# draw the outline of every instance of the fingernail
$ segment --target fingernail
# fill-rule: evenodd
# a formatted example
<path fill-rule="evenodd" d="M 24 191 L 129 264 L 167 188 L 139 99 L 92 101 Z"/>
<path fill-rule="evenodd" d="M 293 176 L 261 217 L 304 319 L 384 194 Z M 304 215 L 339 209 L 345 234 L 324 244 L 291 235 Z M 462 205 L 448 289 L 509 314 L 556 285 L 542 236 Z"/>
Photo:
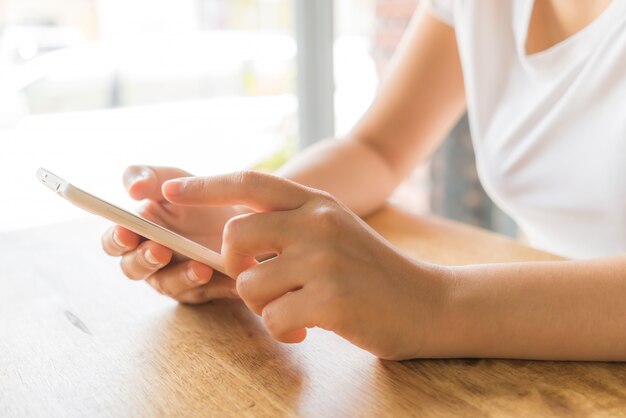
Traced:
<path fill-rule="evenodd" d="M 154 266 L 157 266 L 161 264 L 154 256 L 151 251 L 150 249 L 147 249 L 144 254 L 144 256 L 147 262 L 150 264 Z"/>
<path fill-rule="evenodd" d="M 170 195 L 182 194 L 186 184 L 186 180 L 180 179 L 173 179 L 175 180 L 170 180 L 164 183 L 163 188 L 163 192 L 164 192 Z"/>
<path fill-rule="evenodd" d="M 121 242 L 117 233 L 117 231 L 114 231 L 112 235 L 113 240 L 117 246 L 118 246 L 121 248 L 126 248 L 126 245 L 125 245 Z"/>
<path fill-rule="evenodd" d="M 187 268 L 187 275 L 190 281 L 193 281 L 191 282 L 202 284 L 203 282 L 198 276 L 195 271 L 190 264 Z"/>

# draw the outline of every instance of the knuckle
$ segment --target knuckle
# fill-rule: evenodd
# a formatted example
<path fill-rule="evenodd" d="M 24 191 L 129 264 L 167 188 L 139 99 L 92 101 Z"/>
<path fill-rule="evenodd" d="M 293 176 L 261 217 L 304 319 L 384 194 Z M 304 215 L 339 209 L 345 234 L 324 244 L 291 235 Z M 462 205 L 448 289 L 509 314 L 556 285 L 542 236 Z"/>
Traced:
<path fill-rule="evenodd" d="M 333 204 L 338 203 L 336 199 L 333 195 L 326 191 L 322 190 L 317 190 L 315 193 L 317 200 L 327 204 Z"/>
<path fill-rule="evenodd" d="M 237 173 L 238 183 L 242 186 L 250 187 L 258 185 L 261 179 L 262 175 L 261 173 L 251 170 L 244 170 Z"/>
<path fill-rule="evenodd" d="M 249 299 L 250 293 L 250 287 L 249 282 L 246 278 L 244 274 L 240 274 L 236 281 L 236 287 L 237 291 L 240 296 L 244 301 Z"/>
<path fill-rule="evenodd" d="M 183 183 L 181 191 L 184 194 L 188 194 L 192 195 L 201 194 L 207 188 L 208 182 L 207 178 L 201 177 L 194 177 Z"/>
<path fill-rule="evenodd" d="M 237 277 L 236 284 L 236 289 L 240 297 L 245 301 L 252 301 L 254 298 L 254 281 L 252 276 L 249 271 L 245 271 Z"/>
<path fill-rule="evenodd" d="M 211 187 L 211 183 L 209 178 L 203 177 L 196 177 L 191 183 L 192 192 L 196 192 L 200 193 L 206 190 Z"/>
<path fill-rule="evenodd" d="M 223 242 L 230 244 L 237 241 L 240 236 L 241 232 L 243 228 L 243 218 L 239 216 L 232 218 L 225 224 L 223 232 Z"/>
<path fill-rule="evenodd" d="M 249 233 L 251 224 L 251 217 L 255 215 L 251 214 L 242 214 L 244 215 L 239 215 L 232 218 L 227 221 L 224 227 L 223 234 L 223 241 L 229 244 L 233 244 L 239 241 L 246 236 L 247 233 Z"/>
<path fill-rule="evenodd" d="M 326 203 L 316 206 L 313 210 L 313 221 L 315 224 L 317 230 L 324 234 L 334 235 L 339 229 L 341 222 L 340 212 L 337 209 L 335 205 Z"/>

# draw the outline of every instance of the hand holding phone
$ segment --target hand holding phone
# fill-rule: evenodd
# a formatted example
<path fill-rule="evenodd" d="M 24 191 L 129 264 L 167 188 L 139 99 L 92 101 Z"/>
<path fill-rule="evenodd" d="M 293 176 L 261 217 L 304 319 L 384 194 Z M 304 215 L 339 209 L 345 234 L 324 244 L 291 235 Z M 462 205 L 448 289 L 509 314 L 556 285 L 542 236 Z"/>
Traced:
<path fill-rule="evenodd" d="M 103 217 L 142 236 L 165 246 L 182 255 L 207 265 L 225 275 L 225 271 L 221 255 L 187 238 L 157 224 L 149 221 L 84 191 L 60 178 L 47 170 L 40 168 L 37 172 L 37 177 L 41 182 L 60 196 L 77 206 L 87 211 Z"/>

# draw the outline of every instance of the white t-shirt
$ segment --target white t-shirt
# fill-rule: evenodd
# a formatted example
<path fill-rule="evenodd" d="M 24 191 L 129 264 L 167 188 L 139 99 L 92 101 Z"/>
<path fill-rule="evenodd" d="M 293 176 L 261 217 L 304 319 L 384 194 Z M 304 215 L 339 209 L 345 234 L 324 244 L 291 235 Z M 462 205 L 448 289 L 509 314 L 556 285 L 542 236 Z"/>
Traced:
<path fill-rule="evenodd" d="M 534 1 L 528 0 L 428 0 L 429 12 L 444 22 L 454 27 L 463 70 L 469 118 L 479 177 L 489 196 L 518 223 L 531 245 L 572 258 L 588 258 L 626 252 L 626 0 L 614 0 L 596 20 L 573 36 L 541 52 L 529 55 L 525 52 L 526 37 Z"/>

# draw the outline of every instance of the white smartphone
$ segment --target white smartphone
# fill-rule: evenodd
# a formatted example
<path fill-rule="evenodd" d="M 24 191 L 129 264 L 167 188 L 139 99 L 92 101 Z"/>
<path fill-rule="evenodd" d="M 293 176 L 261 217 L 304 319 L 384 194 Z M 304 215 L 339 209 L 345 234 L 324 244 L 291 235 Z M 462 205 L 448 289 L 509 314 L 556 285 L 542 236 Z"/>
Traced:
<path fill-rule="evenodd" d="M 69 183 L 43 168 L 39 168 L 37 172 L 38 179 L 46 186 L 73 204 L 87 211 L 105 218 L 146 238 L 163 245 L 184 256 L 205 264 L 222 273 L 226 274 L 222 258 L 220 254 L 209 249 L 174 232 L 88 193 Z"/>

